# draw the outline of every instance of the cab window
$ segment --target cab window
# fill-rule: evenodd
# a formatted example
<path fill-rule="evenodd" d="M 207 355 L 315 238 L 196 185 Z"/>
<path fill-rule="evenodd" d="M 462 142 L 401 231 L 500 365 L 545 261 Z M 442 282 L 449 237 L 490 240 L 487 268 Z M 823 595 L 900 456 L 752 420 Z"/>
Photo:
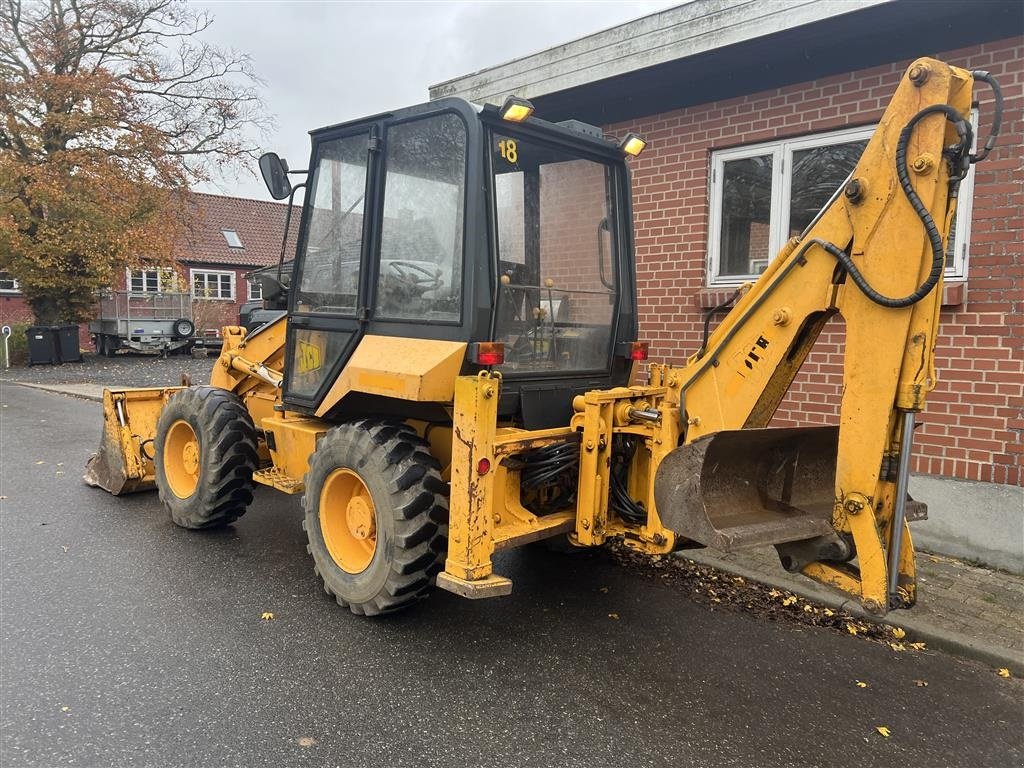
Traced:
<path fill-rule="evenodd" d="M 301 261 L 301 271 L 295 308 L 299 312 L 351 315 L 355 313 L 358 297 L 368 151 L 368 134 L 363 133 L 327 142 L 321 145 L 309 192 L 310 210 L 304 257 Z"/>
<path fill-rule="evenodd" d="M 380 234 L 379 273 L 375 313 L 378 318 L 450 322 L 460 320 L 465 193 L 466 129 L 462 120 L 454 114 L 442 114 L 389 127 L 386 140 L 386 171 L 382 220 Z"/>

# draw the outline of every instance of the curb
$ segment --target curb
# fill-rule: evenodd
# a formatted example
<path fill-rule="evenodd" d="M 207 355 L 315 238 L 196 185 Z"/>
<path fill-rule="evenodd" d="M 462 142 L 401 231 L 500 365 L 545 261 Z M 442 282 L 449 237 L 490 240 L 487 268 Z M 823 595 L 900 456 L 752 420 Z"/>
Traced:
<path fill-rule="evenodd" d="M 11 381 L 6 383 L 42 391 L 65 395 L 93 402 L 102 402 L 102 387 L 100 394 L 94 394 L 80 390 L 67 388 L 66 386 L 48 385 L 15 381 Z"/>
<path fill-rule="evenodd" d="M 904 629 L 914 641 L 926 642 L 930 649 L 936 649 L 984 663 L 993 668 L 1005 667 L 1017 676 L 1024 676 L 1024 652 L 984 642 L 971 636 L 946 630 L 931 623 L 905 614 L 898 619 L 889 616 L 881 617 L 868 613 L 855 601 L 819 587 L 813 582 L 802 583 L 784 576 L 773 578 L 738 564 L 723 560 L 698 550 L 684 551 L 675 554 L 699 564 L 736 574 L 748 580 L 785 590 L 825 607 L 844 611 L 858 618 Z"/>

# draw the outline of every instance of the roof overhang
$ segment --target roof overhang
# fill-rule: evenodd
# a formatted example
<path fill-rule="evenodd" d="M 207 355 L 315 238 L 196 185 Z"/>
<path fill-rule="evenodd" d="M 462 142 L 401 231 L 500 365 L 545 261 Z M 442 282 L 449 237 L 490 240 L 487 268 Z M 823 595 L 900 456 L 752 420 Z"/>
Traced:
<path fill-rule="evenodd" d="M 532 100 L 546 119 L 559 120 L 570 117 L 605 124 L 679 107 L 738 96 L 785 85 L 1020 34 L 1024 23 L 1017 4 L 987 0 L 960 3 L 923 0 L 780 0 L 776 2 L 713 0 L 695 0 L 541 52 L 430 87 L 431 99 L 454 95 L 480 103 L 498 103 L 512 93 Z"/>

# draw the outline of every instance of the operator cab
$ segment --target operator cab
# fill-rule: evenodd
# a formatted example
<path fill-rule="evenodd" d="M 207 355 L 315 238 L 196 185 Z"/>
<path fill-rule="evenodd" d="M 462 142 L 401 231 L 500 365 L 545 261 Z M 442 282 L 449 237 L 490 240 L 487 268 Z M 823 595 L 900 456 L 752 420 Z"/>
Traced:
<path fill-rule="evenodd" d="M 364 335 L 461 342 L 468 344 L 462 375 L 493 367 L 504 375 L 499 414 L 530 429 L 563 424 L 571 414 L 571 398 L 588 390 L 628 384 L 637 330 L 629 178 L 625 151 L 594 127 L 579 123 L 555 124 L 527 116 L 513 122 L 507 109 L 449 98 L 314 131 L 307 183 L 291 188 L 287 165 L 273 154 L 261 158 L 261 169 L 274 197 L 281 200 L 306 187 L 294 272 L 288 292 L 289 317 L 284 401 L 292 411 L 315 413 Z M 386 398 L 364 395 L 344 398 L 330 415 L 344 418 L 344 411 L 387 413 Z"/>

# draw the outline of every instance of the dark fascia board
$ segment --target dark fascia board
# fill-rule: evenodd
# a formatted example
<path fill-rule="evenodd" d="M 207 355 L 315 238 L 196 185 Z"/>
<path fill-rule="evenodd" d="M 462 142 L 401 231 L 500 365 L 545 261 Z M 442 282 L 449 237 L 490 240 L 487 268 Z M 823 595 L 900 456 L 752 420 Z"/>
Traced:
<path fill-rule="evenodd" d="M 1024 34 L 1024 17 L 1019 0 L 975 0 L 971 2 L 938 2 L 934 0 L 902 0 L 764 37 L 554 93 L 533 98 L 538 114 L 551 121 L 577 118 L 600 126 L 689 106 L 733 98 L 788 85 L 924 56 Z"/>

